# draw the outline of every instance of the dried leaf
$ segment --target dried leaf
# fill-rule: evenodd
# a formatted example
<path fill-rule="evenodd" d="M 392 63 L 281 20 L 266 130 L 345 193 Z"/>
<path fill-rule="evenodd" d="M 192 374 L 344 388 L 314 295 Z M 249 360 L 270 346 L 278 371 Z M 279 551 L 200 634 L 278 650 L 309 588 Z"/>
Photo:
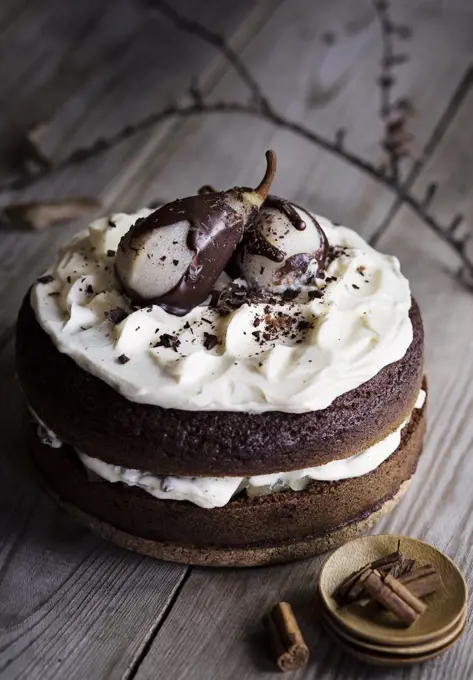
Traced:
<path fill-rule="evenodd" d="M 16 165 L 20 165 L 33 175 L 49 170 L 53 167 L 53 162 L 45 153 L 41 147 L 41 142 L 48 125 L 45 121 L 30 127 L 19 140 L 12 154 L 12 160 Z"/>
<path fill-rule="evenodd" d="M 97 199 L 89 197 L 74 197 L 59 201 L 51 202 L 36 202 L 21 204 L 13 204 L 8 206 L 3 209 L 2 214 L 4 224 L 12 228 L 22 228 L 27 229 L 40 230 L 51 225 L 69 220 L 98 210 L 101 206 L 100 202 Z"/>
<path fill-rule="evenodd" d="M 25 137 L 25 153 L 29 155 L 29 160 L 35 163 L 41 167 L 47 169 L 51 168 L 53 164 L 52 160 L 45 154 L 41 147 L 41 141 L 49 125 L 47 122 L 42 122 L 30 128 Z"/>

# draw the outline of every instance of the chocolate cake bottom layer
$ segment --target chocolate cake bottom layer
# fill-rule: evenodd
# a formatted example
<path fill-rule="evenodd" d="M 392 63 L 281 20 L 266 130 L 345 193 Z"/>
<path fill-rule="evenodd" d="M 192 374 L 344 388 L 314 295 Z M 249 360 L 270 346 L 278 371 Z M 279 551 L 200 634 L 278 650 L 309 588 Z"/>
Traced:
<path fill-rule="evenodd" d="M 333 549 L 365 533 L 384 517 L 392 511 L 405 494 L 410 484 L 409 480 L 403 483 L 395 495 L 384 503 L 375 511 L 363 518 L 349 523 L 321 536 L 278 544 L 238 548 L 187 547 L 176 543 L 155 541 L 135 536 L 125 532 L 82 511 L 78 507 L 64 501 L 53 491 L 46 487 L 48 492 L 68 514 L 100 537 L 123 548 L 158 559 L 186 564 L 214 567 L 250 567 L 267 565 L 304 559 Z"/>
<path fill-rule="evenodd" d="M 371 473 L 355 478 L 334 482 L 313 482 L 304 491 L 285 491 L 255 498 L 240 494 L 222 508 L 205 509 L 187 502 L 156 499 L 140 489 L 102 481 L 90 481 L 75 452 L 67 444 L 57 450 L 44 445 L 38 440 L 34 424 L 29 427 L 29 442 L 34 461 L 46 486 L 61 503 L 75 507 L 75 515 L 85 513 L 94 530 L 124 545 L 123 533 L 133 537 L 166 545 L 176 551 L 212 553 L 216 551 L 269 550 L 311 541 L 316 545 L 329 547 L 330 536 L 353 524 L 365 525 L 370 516 L 376 516 L 399 492 L 404 482 L 410 479 L 416 468 L 421 451 L 425 425 L 425 406 L 420 410 L 414 411 L 410 423 L 404 428 L 400 446 L 384 463 Z M 181 560 L 176 556 L 168 558 L 192 562 L 197 560 L 187 557 Z M 140 551 L 139 539 L 137 545 L 126 545 Z"/>

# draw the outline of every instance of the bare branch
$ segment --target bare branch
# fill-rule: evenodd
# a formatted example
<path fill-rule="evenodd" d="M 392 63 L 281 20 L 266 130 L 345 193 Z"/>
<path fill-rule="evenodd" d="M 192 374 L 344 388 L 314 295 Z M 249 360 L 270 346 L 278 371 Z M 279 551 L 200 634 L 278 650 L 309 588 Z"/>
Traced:
<path fill-rule="evenodd" d="M 189 89 L 189 94 L 192 100 L 197 107 L 204 107 L 204 97 L 199 87 L 197 79 L 196 79 L 191 82 Z"/>
<path fill-rule="evenodd" d="M 434 197 L 438 187 L 437 183 L 432 182 L 427 186 L 424 198 L 422 203 L 422 207 L 425 209 L 428 208 Z"/>
<path fill-rule="evenodd" d="M 347 130 L 344 128 L 340 128 L 336 130 L 335 142 L 336 146 L 341 150 L 344 145 L 344 143 L 346 136 Z"/>
<path fill-rule="evenodd" d="M 452 236 L 454 235 L 458 228 L 462 223 L 464 219 L 463 215 L 461 214 L 456 214 L 452 219 L 449 225 L 446 230 L 449 235 Z"/>
<path fill-rule="evenodd" d="M 199 37 L 209 44 L 213 46 L 221 52 L 232 66 L 244 84 L 247 86 L 251 93 L 253 102 L 268 106 L 269 104 L 259 84 L 254 78 L 240 58 L 223 36 L 211 30 L 199 22 L 190 19 L 183 15 L 165 0 L 146 0 L 146 4 L 153 10 L 157 11 L 171 20 L 177 27 L 182 29 L 188 33 Z"/>

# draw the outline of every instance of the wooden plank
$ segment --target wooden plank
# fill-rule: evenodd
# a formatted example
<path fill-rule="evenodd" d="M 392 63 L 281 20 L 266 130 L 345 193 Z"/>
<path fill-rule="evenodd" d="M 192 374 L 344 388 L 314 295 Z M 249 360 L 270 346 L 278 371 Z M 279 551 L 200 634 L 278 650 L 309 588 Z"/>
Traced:
<path fill-rule="evenodd" d="M 379 73 L 381 54 L 380 31 L 370 3 L 353 3 L 346 0 L 313 3 L 308 0 L 295 0 L 280 7 L 242 53 L 242 57 L 278 109 L 285 115 L 332 139 L 338 127 L 348 128 L 346 146 L 377 164 L 383 158 L 380 146 L 382 131 L 379 116 L 379 90 L 376 84 Z M 214 115 L 191 120 L 181 130 L 179 139 L 171 139 L 121 191 L 121 202 L 126 207 L 135 207 L 158 196 L 170 200 L 176 196 L 190 194 L 203 183 L 212 182 L 221 186 L 255 181 L 265 148 L 272 147 L 278 152 L 280 163 L 274 189 L 341 222 L 349 224 L 369 236 L 393 201 L 393 195 L 343 161 L 287 131 L 276 129 L 266 122 L 233 114 Z M 411 121 L 413 157 L 418 157 L 473 53 L 469 24 L 465 19 L 466 5 L 447 10 L 438 2 L 411 3 L 401 0 L 393 5 L 393 19 L 411 28 L 413 36 L 404 46 L 411 60 L 400 68 L 394 96 L 408 96 L 418 113 Z M 230 70 L 214 93 L 217 100 L 245 99 L 246 94 L 234 71 Z M 334 43 L 327 44 L 326 35 L 332 35 Z"/>
<path fill-rule="evenodd" d="M 124 556 L 111 548 L 102 548 L 112 557 L 95 559 L 95 539 L 82 535 L 78 528 L 77 548 L 68 549 L 72 527 L 58 519 L 46 500 L 30 505 L 33 489 L 11 472 L 7 478 L 8 502 L 2 503 L 0 537 L 4 536 L 6 526 L 14 526 L 18 552 L 25 548 L 35 556 L 35 578 L 42 586 L 33 590 L 34 580 L 27 579 L 29 560 L 11 558 L 7 571 L 25 591 L 19 616 L 25 615 L 19 647 L 8 647 L 21 656 L 3 671 L 4 677 L 36 677 L 98 677 L 121 677 L 135 671 L 144 646 L 156 632 L 156 624 L 132 626 L 141 606 L 134 606 L 134 600 L 147 602 L 150 621 L 152 600 L 162 580 L 154 572 L 156 563 L 144 574 L 135 567 L 148 561 L 126 555 L 133 562 L 121 579 Z M 379 246 L 400 255 L 423 309 L 428 333 L 428 360 L 431 389 L 431 428 L 415 489 L 381 530 L 398 531 L 424 537 L 448 551 L 466 571 L 471 585 L 470 487 L 473 474 L 467 455 L 473 439 L 468 416 L 473 400 L 469 377 L 472 371 L 471 340 L 472 298 L 456 285 L 443 269 L 452 263 L 447 252 L 405 211 L 400 214 Z M 138 671 L 137 679 L 163 677 L 199 679 L 203 677 L 250 678 L 273 676 L 273 669 L 266 660 L 259 630 L 260 614 L 283 596 L 294 602 L 312 651 L 310 669 L 292 676 L 296 678 L 366 678 L 366 667 L 348 660 L 321 634 L 313 609 L 314 578 L 321 562 L 320 558 L 293 565 L 248 571 L 194 570 Z M 169 188 L 200 183 L 201 159 L 217 168 L 219 182 L 233 182 L 232 173 L 240 167 L 238 181 L 247 182 L 246 176 L 272 138 L 265 130 L 252 137 L 250 126 L 225 120 L 218 136 L 218 157 L 213 144 L 187 143 L 200 128 L 183 128 L 180 139 L 170 138 L 157 162 L 175 162 L 174 181 L 169 180 Z M 471 674 L 471 659 L 465 639 L 443 659 L 403 674 L 410 678 L 468 678 Z M 446 181 L 458 159 L 458 147 L 469 148 L 468 117 L 451 133 L 459 139 L 456 150 L 450 136 L 419 184 L 438 178 Z M 294 177 L 287 170 L 280 182 L 301 190 L 298 199 L 306 202 L 314 171 L 300 148 L 301 162 L 291 146 Z M 50 257 L 51 241 L 49 237 L 25 252 L 24 247 L 13 251 L 22 266 L 15 262 L 12 269 L 22 277 Z M 351 183 L 343 210 L 365 218 L 368 226 L 375 223 L 372 207 L 374 195 L 357 194 Z M 455 28 L 446 28 L 449 43 L 439 52 L 447 65 L 464 50 L 462 22 L 469 23 L 457 9 L 443 21 L 458 28 L 457 46 L 449 47 Z M 320 173 L 321 188 L 325 180 L 329 189 L 316 201 L 336 217 L 330 206 L 340 194 L 344 169 L 336 179 L 323 180 L 330 167 L 325 164 Z M 156 195 L 156 185 L 150 186 L 157 169 L 146 175 L 138 172 L 136 194 L 123 195 L 124 204 Z M 8 440 L 19 446 L 12 433 L 18 425 L 18 400 L 0 416 Z M 434 209 L 445 214 L 462 199 L 468 208 L 469 192 L 459 199 L 452 186 Z M 107 592 L 107 603 L 126 598 L 112 622 L 115 627 L 124 618 L 125 628 L 107 630 L 110 616 L 102 594 Z M 423 80 L 438 112 L 441 97 L 435 96 L 424 71 L 412 76 L 417 84 Z M 42 612 L 44 624 L 39 641 L 26 628 L 36 625 L 36 609 Z M 51 190 L 76 188 L 73 175 L 51 184 Z M 299 90 L 290 101 L 287 86 L 281 97 L 288 106 L 303 107 Z M 121 154 L 111 155 L 97 169 L 104 177 Z M 424 10 L 433 3 L 419 3 L 427 24 L 443 18 Z M 288 43 L 274 63 L 284 77 L 284 58 L 290 50 Z M 42 606 L 40 588 L 60 594 Z M 390 203 L 378 195 L 377 219 Z M 468 176 L 471 167 L 463 157 L 458 176 Z M 162 586 L 168 600 L 174 589 L 172 578 Z M 124 653 L 124 642 L 128 645 L 127 626 L 131 626 L 135 639 Z M 418 120 L 419 129 L 434 124 L 429 115 Z M 66 648 L 60 634 L 64 627 L 72 645 Z M 184 179 L 178 176 L 180 147 L 182 151 L 180 168 L 187 167 Z M 13 242 L 2 266 L 11 266 Z M 275 50 L 285 36 L 273 32 Z M 251 150 L 252 158 L 244 161 L 255 139 L 262 145 Z M 452 61 L 451 72 L 458 75 L 458 62 Z M 436 63 L 429 51 L 423 63 Z M 394 680 L 399 674 L 383 673 L 383 678 Z M 77 553 L 87 566 L 78 567 Z M 59 610 L 65 597 L 69 609 Z M 69 619 L 71 610 L 80 612 L 76 618 Z M 289 14 L 284 29 L 290 34 Z M 120 583 L 113 591 L 113 575 Z M 299 16 L 299 27 L 309 23 Z M 153 581 L 152 593 L 148 592 L 148 580 Z M 52 552 L 52 558 L 43 550 L 46 545 Z M 88 590 L 88 582 L 92 580 L 95 590 Z M 335 109 L 332 114 L 338 124 L 339 116 Z M 266 51 L 270 34 L 265 34 Z M 293 144 L 287 137 L 285 148 Z M 310 157 L 312 165 L 321 161 Z"/>
<path fill-rule="evenodd" d="M 21 14 L 29 0 L 9 0 L 2 3 L 0 7 L 0 33 L 2 33 L 14 23 Z"/>
<path fill-rule="evenodd" d="M 90 28 L 86 45 L 78 44 L 69 53 L 65 45 L 60 60 L 59 79 L 77 64 L 84 64 L 85 75 L 93 73 L 96 62 L 105 63 L 107 68 L 80 86 L 75 82 L 76 92 L 60 106 L 55 115 L 49 142 L 52 156 L 65 152 L 66 138 L 74 136 L 74 124 L 79 136 L 88 141 L 122 124 L 128 114 L 138 117 L 167 98 L 171 89 L 176 97 L 182 96 L 194 74 L 200 74 L 205 85 L 210 91 L 214 81 L 218 81 L 222 57 L 211 48 L 169 26 L 169 22 L 159 17 L 150 21 L 148 14 L 125 1 L 126 12 L 141 13 L 139 20 L 127 21 L 127 14 L 116 17 L 120 3 L 108 4 L 110 15 L 104 14 L 97 26 Z M 59 245 L 82 225 L 77 222 L 38 234 L 4 232 L 0 242 L 0 315 L 6 328 L 11 328 L 22 296 L 33 278 L 45 268 Z M 26 200 L 77 195 L 102 195 L 107 203 L 107 194 L 121 177 L 137 171 L 147 160 L 140 152 L 149 135 L 145 134 L 80 167 L 74 167 L 23 193 L 21 199 Z M 196 4 L 186 0 L 191 7 L 218 30 L 226 30 L 227 36 L 235 35 L 235 43 L 245 42 L 271 10 L 273 4 L 267 1 L 254 8 L 250 0 L 234 4 L 231 10 L 220 3 L 200 2 Z M 123 34 L 130 23 L 134 28 L 134 42 L 139 46 L 128 48 L 128 57 L 136 52 L 127 67 L 116 56 L 120 71 L 113 70 L 115 80 L 120 73 L 121 85 L 106 89 L 114 54 L 120 55 L 125 38 Z M 154 87 L 146 87 L 139 98 L 129 84 L 138 82 L 143 72 L 155 80 Z M 163 137 L 175 128 L 171 125 L 163 125 L 152 133 L 153 145 L 158 145 Z M 52 72 L 45 88 L 55 91 L 56 77 Z M 156 45 L 161 45 L 158 59 L 150 60 L 150 54 Z M 170 64 L 176 64 L 171 76 L 160 76 Z M 103 118 L 90 114 L 99 103 Z M 41 88 L 32 88 L 29 95 L 41 97 Z M 68 114 L 75 111 L 75 125 Z M 142 33 L 143 25 L 148 29 Z"/>
<path fill-rule="evenodd" d="M 450 555 L 465 573 L 470 589 L 473 585 L 473 539 L 471 486 L 473 481 L 473 463 L 470 454 L 473 444 L 473 388 L 471 380 L 473 373 L 473 295 L 462 288 L 452 275 L 453 267 L 458 264 L 448 249 L 407 210 L 400 210 L 379 245 L 380 249 L 397 254 L 423 312 L 427 341 L 427 369 L 429 380 L 429 426 L 424 453 L 410 492 L 393 515 L 378 525 L 377 532 L 397 533 L 414 536 L 432 543 Z M 261 615 L 281 598 L 293 602 L 312 655 L 308 668 L 292 675 L 296 680 L 314 678 L 360 680 L 367 676 L 367 667 L 342 653 L 326 636 L 321 629 L 314 600 L 315 581 L 322 559 L 316 558 L 297 564 L 247 571 L 193 570 L 178 599 L 137 674 L 137 680 L 151 679 L 159 659 L 163 676 L 193 680 L 203 677 L 224 677 L 229 680 L 273 677 L 274 669 L 268 660 L 260 624 Z M 414 190 L 420 197 L 430 182 L 438 181 L 440 185 L 432 211 L 447 223 L 453 212 L 464 211 L 469 230 L 473 219 L 472 192 L 468 180 L 473 174 L 473 160 L 467 152 L 473 142 L 470 122 L 473 93 L 467 97 L 440 146 L 417 181 Z M 450 677 L 466 680 L 472 676 L 473 658 L 466 634 L 444 657 L 424 665 L 404 670 L 403 677 L 412 680 L 440 680 Z M 384 669 L 380 673 L 373 670 L 373 676 L 391 680 L 399 677 L 399 671 Z M 178 653 L 175 646 L 178 638 L 181 642 Z"/>
<path fill-rule="evenodd" d="M 27 472 L 21 429 L 22 399 L 14 376 L 13 349 L 11 345 L 2 354 L 0 362 L 0 392 L 5 396 L 0 413 L 2 440 L 0 455 L 2 487 L 0 504 L 0 679 L 67 678 L 121 679 L 128 676 L 160 622 L 186 571 L 185 567 L 162 563 L 128 553 L 103 542 L 71 520 L 48 499 Z"/>

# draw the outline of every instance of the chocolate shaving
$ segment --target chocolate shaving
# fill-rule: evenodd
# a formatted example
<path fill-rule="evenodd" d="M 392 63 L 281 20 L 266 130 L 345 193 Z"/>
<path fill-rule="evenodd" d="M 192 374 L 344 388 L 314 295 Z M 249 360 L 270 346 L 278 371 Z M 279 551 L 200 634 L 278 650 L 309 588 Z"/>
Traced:
<path fill-rule="evenodd" d="M 162 346 L 166 348 L 172 348 L 177 353 L 177 349 L 181 343 L 180 339 L 175 335 L 171 335 L 167 333 L 163 333 L 160 337 L 158 342 L 156 343 L 155 347 L 159 347 Z"/>
<path fill-rule="evenodd" d="M 327 267 L 333 262 L 341 256 L 347 253 L 348 249 L 344 246 L 340 246 L 334 245 L 336 246 L 329 246 L 327 252 L 326 265 Z"/>
<path fill-rule="evenodd" d="M 105 312 L 105 316 L 115 325 L 120 323 L 129 315 L 122 307 L 118 307 Z"/>
<path fill-rule="evenodd" d="M 291 605 L 285 602 L 279 602 L 263 620 L 263 624 L 269 639 L 270 646 L 275 658 L 276 663 L 281 671 L 288 671 L 300 669 L 307 664 L 309 657 L 309 651 L 295 617 Z"/>
<path fill-rule="evenodd" d="M 129 362 L 130 360 L 130 358 L 125 354 L 121 354 L 117 359 L 118 363 L 121 364 L 125 364 Z"/>
<path fill-rule="evenodd" d="M 21 204 L 13 204 L 5 207 L 2 212 L 3 221 L 9 228 L 17 228 L 37 230 L 87 214 L 100 208 L 101 204 L 95 198 L 85 197 L 76 197 L 53 202 L 36 202 Z"/>
<path fill-rule="evenodd" d="M 204 345 L 205 349 L 210 350 L 214 348 L 218 343 L 218 339 L 216 335 L 208 333 L 209 332 L 204 332 Z"/>
<path fill-rule="evenodd" d="M 108 250 L 107 251 L 107 256 L 110 257 L 114 257 L 116 255 L 116 251 L 115 251 L 111 249 L 110 249 Z"/>
<path fill-rule="evenodd" d="M 282 299 L 286 302 L 292 301 L 293 300 L 299 296 L 300 290 L 295 289 L 291 289 L 287 288 L 282 294 Z"/>

